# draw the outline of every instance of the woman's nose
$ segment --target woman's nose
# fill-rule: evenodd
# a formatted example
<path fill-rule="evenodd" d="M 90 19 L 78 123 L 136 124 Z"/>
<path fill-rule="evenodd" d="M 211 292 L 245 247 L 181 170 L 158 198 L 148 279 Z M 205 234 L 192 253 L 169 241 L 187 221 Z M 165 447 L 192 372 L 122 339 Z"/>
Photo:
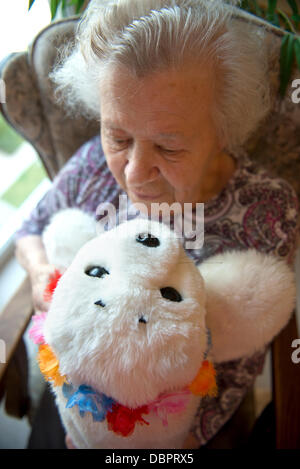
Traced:
<path fill-rule="evenodd" d="M 135 186 L 139 186 L 154 181 L 159 176 L 160 172 L 155 160 L 155 155 L 150 151 L 145 148 L 142 148 L 137 146 L 132 148 L 128 156 L 127 163 L 125 167 L 125 174 L 126 180 L 128 185 Z"/>

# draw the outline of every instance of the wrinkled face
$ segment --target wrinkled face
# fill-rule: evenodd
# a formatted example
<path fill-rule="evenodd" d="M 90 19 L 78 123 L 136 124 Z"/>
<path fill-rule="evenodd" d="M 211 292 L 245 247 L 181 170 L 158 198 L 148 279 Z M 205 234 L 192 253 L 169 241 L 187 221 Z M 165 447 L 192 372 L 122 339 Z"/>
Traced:
<path fill-rule="evenodd" d="M 127 193 L 132 202 L 143 202 L 148 208 L 151 202 L 183 203 L 188 202 L 192 203 L 203 202 L 215 194 L 217 183 L 217 172 L 221 149 L 211 117 L 213 102 L 213 75 L 210 69 L 197 69 L 194 65 L 175 71 L 160 72 L 138 80 L 123 68 L 112 68 L 107 72 L 100 86 L 101 139 L 108 165 L 118 183 Z"/>
<path fill-rule="evenodd" d="M 154 399 L 162 392 L 187 385 L 195 377 L 203 359 L 206 346 L 204 285 L 198 270 L 182 249 L 180 242 L 166 226 L 146 220 L 133 220 L 88 242 L 80 251 L 59 282 L 54 294 L 45 327 L 45 337 L 60 361 L 60 372 L 67 375 L 74 385 L 88 384 L 127 405 L 135 407 Z"/>

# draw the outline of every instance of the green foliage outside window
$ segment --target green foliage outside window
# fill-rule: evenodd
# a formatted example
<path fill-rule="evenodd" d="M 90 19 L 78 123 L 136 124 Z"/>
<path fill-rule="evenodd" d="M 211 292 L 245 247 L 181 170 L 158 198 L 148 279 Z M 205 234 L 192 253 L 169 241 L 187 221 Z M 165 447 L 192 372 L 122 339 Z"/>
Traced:
<path fill-rule="evenodd" d="M 261 2 L 256 0 L 242 0 L 240 7 L 241 8 L 261 18 L 284 31 L 285 33 L 282 39 L 280 55 L 280 92 L 281 96 L 285 95 L 286 89 L 291 76 L 292 69 L 295 62 L 300 71 L 300 9 L 298 0 L 286 0 L 280 4 L 285 6 L 280 8 L 278 0 L 269 0 L 265 2 L 266 6 L 261 6 Z"/>
<path fill-rule="evenodd" d="M 22 138 L 12 127 L 7 124 L 0 112 L 0 151 L 1 151 L 7 155 L 13 154 L 18 148 L 24 140 Z"/>
<path fill-rule="evenodd" d="M 58 8 L 61 7 L 63 16 L 66 16 L 67 12 L 67 7 L 74 7 L 75 11 L 75 14 L 80 14 L 82 11 L 84 7 L 87 2 L 84 0 L 52 0 L 48 3 L 50 3 L 51 16 L 53 20 L 56 15 Z M 35 0 L 29 0 L 29 4 L 28 9 L 30 9 L 35 2 Z"/>

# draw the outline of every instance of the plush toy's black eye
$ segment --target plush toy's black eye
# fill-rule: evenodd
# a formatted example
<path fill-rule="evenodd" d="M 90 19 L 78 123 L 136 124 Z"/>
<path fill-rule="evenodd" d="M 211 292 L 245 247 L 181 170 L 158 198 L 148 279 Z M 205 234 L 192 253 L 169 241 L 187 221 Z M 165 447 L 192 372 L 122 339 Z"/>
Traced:
<path fill-rule="evenodd" d="M 88 276 L 101 278 L 105 275 L 108 275 L 109 273 L 105 268 L 98 266 L 91 266 L 93 267 L 89 267 L 85 272 Z"/>
<path fill-rule="evenodd" d="M 159 239 L 148 233 L 141 233 L 137 236 L 136 241 L 148 247 L 156 247 L 160 245 L 160 243 Z"/>
<path fill-rule="evenodd" d="M 176 302 L 181 302 L 182 300 L 182 298 L 180 294 L 177 290 L 172 287 L 165 287 L 161 289 L 160 288 L 161 295 L 165 298 L 171 301 Z"/>

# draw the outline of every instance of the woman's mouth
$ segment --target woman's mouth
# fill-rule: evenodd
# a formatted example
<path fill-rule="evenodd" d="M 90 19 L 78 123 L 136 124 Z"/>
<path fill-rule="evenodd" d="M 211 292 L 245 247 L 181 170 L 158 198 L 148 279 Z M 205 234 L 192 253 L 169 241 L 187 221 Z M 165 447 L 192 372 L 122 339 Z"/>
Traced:
<path fill-rule="evenodd" d="M 135 191 L 131 191 L 133 195 L 139 199 L 144 200 L 154 200 L 160 198 L 162 195 L 162 193 L 150 194 L 144 193 L 140 193 Z"/>

